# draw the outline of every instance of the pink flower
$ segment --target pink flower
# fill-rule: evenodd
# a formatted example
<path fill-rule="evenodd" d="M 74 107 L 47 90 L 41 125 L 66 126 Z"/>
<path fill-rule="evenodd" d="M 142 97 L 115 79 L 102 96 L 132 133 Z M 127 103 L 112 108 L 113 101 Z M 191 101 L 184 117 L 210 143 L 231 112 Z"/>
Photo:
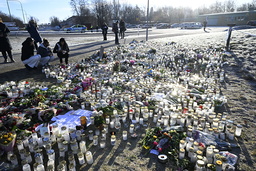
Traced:
<path fill-rule="evenodd" d="M 153 144 L 154 145 L 158 145 L 158 142 L 154 141 Z"/>
<path fill-rule="evenodd" d="M 161 152 L 162 152 L 162 148 L 158 148 L 158 151 Z"/>

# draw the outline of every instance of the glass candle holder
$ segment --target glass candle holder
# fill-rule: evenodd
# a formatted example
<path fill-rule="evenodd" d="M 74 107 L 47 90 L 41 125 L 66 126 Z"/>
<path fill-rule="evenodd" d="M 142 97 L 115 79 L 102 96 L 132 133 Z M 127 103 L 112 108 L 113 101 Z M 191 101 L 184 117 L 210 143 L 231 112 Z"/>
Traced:
<path fill-rule="evenodd" d="M 179 159 L 183 159 L 185 156 L 185 149 L 183 148 L 181 148 L 179 152 Z"/>
<path fill-rule="evenodd" d="M 37 171 L 45 171 L 45 168 L 43 164 L 39 164 L 37 167 Z"/>
<path fill-rule="evenodd" d="M 82 153 L 85 153 L 86 151 L 86 142 L 84 141 L 80 141 L 79 144 L 80 149 Z"/>
<path fill-rule="evenodd" d="M 131 124 L 130 126 L 129 133 L 132 133 L 130 134 L 134 133 L 134 124 Z"/>
<path fill-rule="evenodd" d="M 85 163 L 84 154 L 81 152 L 80 152 L 77 154 L 78 158 L 79 164 L 82 165 Z"/>
<path fill-rule="evenodd" d="M 242 125 L 238 124 L 236 127 L 235 134 L 235 136 L 240 137 L 242 132 Z"/>
<path fill-rule="evenodd" d="M 93 162 L 93 157 L 91 151 L 87 151 L 85 155 L 86 155 L 86 160 L 88 164 L 92 164 Z"/>
<path fill-rule="evenodd" d="M 22 170 L 25 171 L 31 171 L 31 167 L 30 164 L 26 163 L 28 164 L 23 165 Z"/>
<path fill-rule="evenodd" d="M 185 149 L 186 145 L 186 141 L 184 140 L 180 140 L 179 147 L 181 149 Z"/>
<path fill-rule="evenodd" d="M 110 123 L 110 128 L 112 128 L 113 129 L 115 125 L 115 123 L 116 122 L 112 121 Z"/>
<path fill-rule="evenodd" d="M 91 140 L 92 142 L 93 138 L 93 130 L 89 130 L 89 140 Z"/>
<path fill-rule="evenodd" d="M 96 135 L 94 136 L 93 137 L 93 145 L 96 146 L 98 145 L 98 136 Z"/>
<path fill-rule="evenodd" d="M 72 165 L 76 166 L 76 162 L 73 154 L 69 155 L 68 158 L 69 164 L 74 164 Z"/>
<path fill-rule="evenodd" d="M 113 145 L 114 146 L 116 142 L 116 136 L 115 135 L 111 135 L 111 145 Z"/>
<path fill-rule="evenodd" d="M 128 137 L 128 135 L 127 131 L 123 131 L 123 140 L 126 141 Z"/>
<path fill-rule="evenodd" d="M 30 152 L 26 152 L 25 155 L 25 157 L 28 162 L 28 163 L 32 163 L 32 159 L 31 154 Z"/>
<path fill-rule="evenodd" d="M 106 144 L 106 143 L 105 139 L 101 139 L 100 144 L 100 148 L 105 148 Z"/>

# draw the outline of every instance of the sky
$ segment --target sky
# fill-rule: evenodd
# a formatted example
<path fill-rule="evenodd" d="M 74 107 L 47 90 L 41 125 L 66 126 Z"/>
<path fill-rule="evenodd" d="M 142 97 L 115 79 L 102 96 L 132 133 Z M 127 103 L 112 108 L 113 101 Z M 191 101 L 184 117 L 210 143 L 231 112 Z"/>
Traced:
<path fill-rule="evenodd" d="M 39 24 L 46 23 L 50 23 L 50 17 L 54 16 L 59 18 L 60 20 L 64 20 L 72 16 L 73 14 L 70 4 L 70 0 L 0 0 L 0 11 L 8 15 L 11 13 L 11 15 L 19 18 L 27 23 L 30 18 L 33 17 L 37 18 Z M 225 0 L 149 0 L 149 8 L 154 7 L 154 9 L 161 7 L 167 6 L 178 7 L 189 7 L 193 9 L 204 6 L 208 7 L 216 1 L 225 3 Z M 148 0 L 119 0 L 120 3 L 124 3 L 132 5 L 137 5 L 142 8 L 146 9 Z M 252 2 L 252 0 L 234 0 L 237 6 L 239 5 Z M 9 13 L 7 1 L 9 5 L 10 13 Z M 110 2 L 113 0 L 107 0 Z M 21 11 L 23 7 L 23 12 Z M 24 13 L 24 18 L 23 16 Z"/>

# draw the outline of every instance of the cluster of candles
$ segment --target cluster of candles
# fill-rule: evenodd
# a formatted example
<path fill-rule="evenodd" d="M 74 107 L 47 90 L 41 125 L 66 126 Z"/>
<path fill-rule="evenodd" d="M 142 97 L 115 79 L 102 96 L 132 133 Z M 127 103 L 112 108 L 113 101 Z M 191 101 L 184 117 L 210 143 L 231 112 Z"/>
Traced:
<path fill-rule="evenodd" d="M 122 112 L 118 113 L 114 110 L 113 117 L 106 117 L 104 128 L 101 132 L 97 129 L 88 131 L 88 139 L 93 142 L 93 145 L 101 148 L 105 148 L 107 138 L 108 128 L 118 131 L 122 127 L 129 129 L 122 131 L 122 139 L 126 142 L 129 134 L 134 137 L 136 130 L 136 124 L 162 127 L 166 129 L 176 126 L 184 128 L 187 132 L 188 137 L 185 141 L 181 141 L 180 152 L 179 158 L 183 158 L 186 152 L 191 161 L 196 163 L 198 170 L 206 165 L 206 161 L 202 155 L 206 151 L 206 158 L 209 163 L 221 163 L 216 161 L 214 153 L 218 150 L 211 145 L 205 149 L 200 149 L 197 142 L 192 138 L 193 132 L 197 130 L 213 135 L 217 138 L 224 140 L 234 140 L 234 136 L 240 136 L 242 127 L 239 124 L 235 125 L 226 114 L 219 113 L 215 113 L 215 101 L 219 101 L 222 105 L 227 102 L 226 97 L 221 95 L 221 83 L 224 82 L 225 74 L 223 67 L 223 54 L 213 49 L 208 49 L 194 50 L 194 48 L 185 48 L 175 44 L 158 45 L 158 43 L 152 44 L 146 43 L 138 43 L 135 48 L 125 47 L 121 50 L 110 49 L 108 58 L 110 62 L 106 65 L 97 65 L 83 61 L 74 64 L 70 64 L 65 68 L 58 66 L 50 66 L 41 70 L 48 77 L 53 77 L 66 86 L 59 88 L 59 92 L 78 84 L 71 81 L 75 78 L 81 82 L 87 78 L 94 78 L 92 83 L 88 90 L 81 91 L 74 96 L 84 101 L 80 104 L 83 110 L 89 102 L 93 110 L 94 109 L 107 106 L 112 102 L 119 102 L 123 108 Z M 91 152 L 86 149 L 86 136 L 79 130 L 73 130 L 64 126 L 60 127 L 53 125 L 51 134 L 49 131 L 38 137 L 38 133 L 33 133 L 31 138 L 23 141 L 23 143 L 17 143 L 20 158 L 24 161 L 23 170 L 29 171 L 32 160 L 37 161 L 33 165 L 34 169 L 40 171 L 45 169 L 44 162 L 48 159 L 46 168 L 55 168 L 54 160 L 56 151 L 53 150 L 52 143 L 57 143 L 60 160 L 57 166 L 59 170 L 68 170 L 73 171 L 77 167 L 73 156 L 77 156 L 80 165 L 93 163 L 93 157 Z M 126 72 L 113 72 L 112 69 L 115 62 L 113 60 L 123 60 L 135 60 L 138 65 L 124 65 L 128 68 Z M 10 153 L 9 156 L 10 161 L 17 166 L 17 155 Z M 145 103 L 155 100 L 156 104 L 154 110 L 149 109 Z M 156 47 L 157 54 L 146 53 L 146 49 L 153 46 Z M 117 136 L 113 133 L 110 138 L 111 145 L 116 145 Z M 92 126 L 94 116 L 103 114 L 100 112 L 95 112 L 90 118 Z M 42 148 L 46 150 L 48 156 L 43 156 L 42 152 Z M 114 88 L 115 86 L 122 87 L 124 90 L 118 90 Z M 1 90 L 11 86 L 7 85 L 0 87 Z M 19 85 L 25 91 L 26 85 Z M 10 91 L 11 95 L 15 95 L 15 91 Z M 68 166 L 66 160 L 68 152 Z M 157 77 L 162 79 L 156 81 Z M 84 68 L 77 68 L 78 65 Z M 203 92 L 198 90 L 203 88 Z"/>

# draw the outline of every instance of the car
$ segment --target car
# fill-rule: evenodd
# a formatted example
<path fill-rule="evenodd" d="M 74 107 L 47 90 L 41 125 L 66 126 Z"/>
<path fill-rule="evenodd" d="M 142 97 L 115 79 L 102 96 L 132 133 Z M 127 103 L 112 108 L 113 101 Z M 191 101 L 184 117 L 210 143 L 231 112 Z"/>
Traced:
<path fill-rule="evenodd" d="M 251 20 L 247 22 L 247 25 L 254 26 L 256 26 L 256 20 Z"/>
<path fill-rule="evenodd" d="M 170 25 L 167 23 L 160 23 L 156 25 L 156 28 L 159 29 L 165 29 L 170 28 Z"/>
<path fill-rule="evenodd" d="M 180 27 L 180 24 L 179 23 L 175 23 L 171 25 L 171 28 L 176 28 Z"/>
<path fill-rule="evenodd" d="M 77 24 L 79 25 L 74 25 L 70 27 L 65 29 L 66 32 L 68 33 L 75 32 L 79 32 L 84 33 L 87 29 L 88 28 L 84 25 L 81 25 Z"/>
<path fill-rule="evenodd" d="M 181 29 L 198 29 L 202 28 L 202 24 L 199 22 L 185 22 L 180 24 Z"/>

